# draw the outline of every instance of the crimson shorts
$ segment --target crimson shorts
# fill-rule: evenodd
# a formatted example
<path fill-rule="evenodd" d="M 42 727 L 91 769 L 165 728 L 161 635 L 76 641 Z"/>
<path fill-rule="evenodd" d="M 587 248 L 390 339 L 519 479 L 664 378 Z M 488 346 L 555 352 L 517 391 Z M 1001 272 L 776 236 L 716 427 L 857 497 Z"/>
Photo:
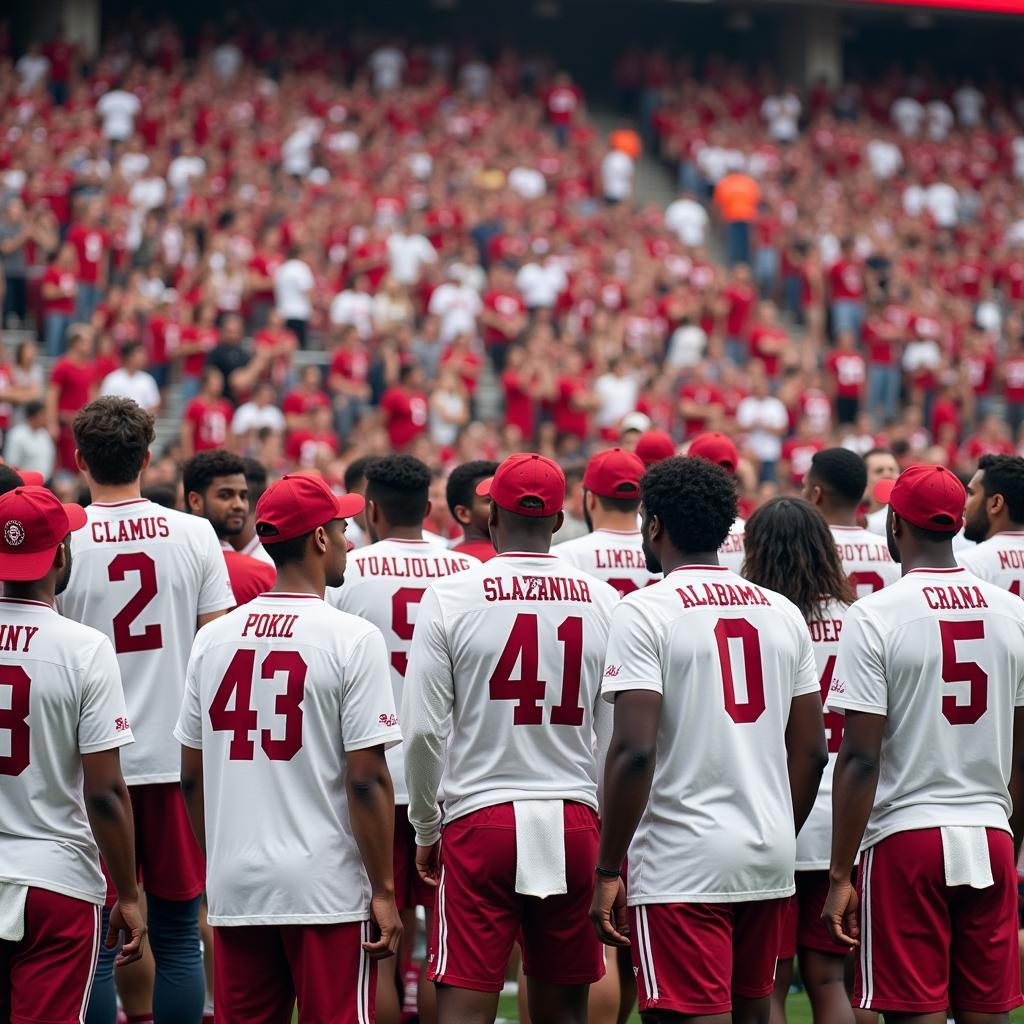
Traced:
<path fill-rule="evenodd" d="M 795 877 L 796 892 L 788 901 L 778 959 L 783 960 L 792 959 L 801 948 L 832 955 L 844 955 L 845 948 L 833 942 L 820 918 L 828 894 L 830 881 L 828 870 L 796 871 Z"/>
<path fill-rule="evenodd" d="M 199 896 L 205 890 L 205 862 L 191 827 L 178 782 L 129 786 L 129 792 L 133 810 L 138 874 L 146 892 L 166 900 L 187 901 Z M 108 874 L 107 906 L 113 906 L 116 894 Z"/>
<path fill-rule="evenodd" d="M 407 805 L 395 805 L 394 852 L 394 879 L 397 909 L 402 910 L 416 906 L 433 907 L 435 889 L 420 879 L 415 864 L 416 847 L 415 830 L 409 822 Z"/>
<path fill-rule="evenodd" d="M 214 927 L 214 999 L 218 1024 L 291 1024 L 293 1006 L 298 999 L 298 1024 L 373 1024 L 377 965 L 362 949 L 362 943 L 370 939 L 369 921 L 319 925 Z"/>
<path fill-rule="evenodd" d="M 853 1004 L 866 1009 L 918 1014 L 938 1012 L 949 1006 L 955 1011 L 993 1014 L 1006 1012 L 1022 1004 L 1016 906 L 1016 873 L 1011 835 L 1001 830 L 988 829 L 988 841 L 994 885 L 985 889 L 946 886 L 941 832 L 936 828 L 895 833 L 863 853 L 858 881 L 861 932 Z"/>
<path fill-rule="evenodd" d="M 768 997 L 772 992 L 780 940 L 788 899 L 775 899 L 740 903 L 647 904 L 630 907 L 631 947 L 640 1011 L 665 1011 L 688 1015 L 706 1015 L 732 1012 L 732 998 L 759 999 Z"/>
<path fill-rule="evenodd" d="M 0 941 L 0 1021 L 16 1024 L 80 1024 L 88 1005 L 101 936 L 101 907 L 81 900 L 39 888 L 31 888 L 27 894 L 24 938 L 18 943 Z"/>
<path fill-rule="evenodd" d="M 521 942 L 525 975 L 552 984 L 579 985 L 597 982 L 604 974 L 603 950 L 589 919 L 600 830 L 595 812 L 584 805 L 564 803 L 565 856 L 568 893 L 542 899 L 516 894 L 516 840 L 514 809 L 511 802 L 482 809 L 443 826 L 440 850 L 440 879 L 436 898 L 428 957 L 428 978 L 437 983 L 478 991 L 499 992 L 503 986 L 506 967 L 515 941 Z"/>

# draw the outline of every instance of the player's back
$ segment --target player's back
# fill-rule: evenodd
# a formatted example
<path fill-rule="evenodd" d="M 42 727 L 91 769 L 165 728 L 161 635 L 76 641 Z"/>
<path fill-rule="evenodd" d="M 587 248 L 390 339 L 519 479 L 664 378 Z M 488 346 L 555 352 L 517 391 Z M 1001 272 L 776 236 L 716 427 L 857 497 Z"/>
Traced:
<path fill-rule="evenodd" d="M 1006 531 L 997 534 L 973 547 L 956 553 L 958 563 L 974 575 L 1003 588 L 1020 597 L 1024 597 L 1024 532 Z"/>
<path fill-rule="evenodd" d="M 397 718 L 388 686 L 378 684 L 385 658 L 382 634 L 370 623 L 336 610 L 312 595 L 268 593 L 208 625 L 196 636 L 177 735 L 188 746 L 202 746 L 211 923 L 310 923 L 363 919 L 370 890 L 350 826 L 345 785 L 345 751 L 392 743 L 398 738 Z"/>
<path fill-rule="evenodd" d="M 656 763 L 650 798 L 630 848 L 630 902 L 724 902 L 782 897 L 792 893 L 795 844 L 785 733 L 793 697 L 820 691 L 807 628 L 797 609 L 784 597 L 743 580 L 723 566 L 684 566 L 667 575 L 664 581 L 627 597 L 615 611 L 604 684 L 606 697 L 625 690 L 650 689 L 663 693 Z"/>
<path fill-rule="evenodd" d="M 886 540 L 867 530 L 857 526 L 845 526 L 829 525 L 843 567 L 858 598 L 877 591 L 897 581 L 900 577 L 900 566 L 891 557 Z"/>
<path fill-rule="evenodd" d="M 493 804 L 530 799 L 566 799 L 597 807 L 597 774 L 595 724 L 610 614 L 619 597 L 613 589 L 552 554 L 504 553 L 466 572 L 438 582 L 429 590 L 421 606 L 415 646 L 450 662 L 454 691 L 452 731 L 442 783 L 447 820 Z M 430 666 L 413 658 L 407 686 L 418 685 Z"/>
<path fill-rule="evenodd" d="M 47 604 L 0 598 L 0 709 L 0 777 L 0 877 L 50 889 L 93 902 L 101 902 L 105 890 L 95 843 L 84 804 L 81 755 L 131 744 L 132 735 L 124 709 L 114 655 L 106 638 L 100 632 L 62 617 Z"/>
<path fill-rule="evenodd" d="M 648 570 L 639 530 L 630 531 L 606 529 L 596 529 L 590 533 L 557 545 L 552 549 L 552 553 L 594 577 L 608 583 L 622 596 L 642 588 L 659 579 L 661 575 L 652 573 Z"/>
<path fill-rule="evenodd" d="M 123 772 L 129 785 L 178 781 L 181 753 L 171 734 L 180 704 L 187 661 L 199 615 L 223 610 L 235 605 L 221 548 L 208 521 L 159 506 L 143 498 L 110 504 L 94 503 L 87 508 L 87 525 L 72 535 L 73 573 L 60 601 L 62 613 L 99 630 L 111 639 L 119 662 L 128 710 L 137 742 L 123 756 Z"/>
<path fill-rule="evenodd" d="M 976 825 L 1005 828 L 1010 808 L 1007 792 L 1012 744 L 1013 707 L 1024 702 L 1024 605 L 1015 596 L 960 569 L 924 569 L 907 572 L 899 582 L 854 604 L 846 616 L 840 654 L 830 689 L 829 706 L 887 715 L 875 805 L 865 835 L 866 846 L 895 831 L 949 825 Z"/>
<path fill-rule="evenodd" d="M 426 540 L 387 539 L 372 544 L 349 555 L 344 586 L 327 590 L 327 602 L 334 607 L 367 620 L 377 626 L 384 636 L 388 651 L 392 686 L 396 706 L 401 707 L 403 687 L 418 606 L 429 586 L 437 580 L 469 569 L 481 563 L 470 555 L 452 553 Z M 394 782 L 396 803 L 407 803 L 408 797 L 404 777 L 404 763 L 401 743 L 388 751 L 388 763 Z"/>
<path fill-rule="evenodd" d="M 797 838 L 797 870 L 823 870 L 829 868 L 831 847 L 832 797 L 832 782 L 836 758 L 843 738 L 844 717 L 839 712 L 825 712 L 824 723 L 828 756 L 828 763 L 823 772 L 814 805 Z M 833 675 L 843 622 L 849 605 L 833 600 L 826 603 L 814 617 L 807 622 L 823 703 L 826 699 Z"/>
<path fill-rule="evenodd" d="M 731 526 L 728 534 L 719 551 L 719 563 L 738 575 L 741 573 L 745 554 L 745 520 L 737 516 Z"/>

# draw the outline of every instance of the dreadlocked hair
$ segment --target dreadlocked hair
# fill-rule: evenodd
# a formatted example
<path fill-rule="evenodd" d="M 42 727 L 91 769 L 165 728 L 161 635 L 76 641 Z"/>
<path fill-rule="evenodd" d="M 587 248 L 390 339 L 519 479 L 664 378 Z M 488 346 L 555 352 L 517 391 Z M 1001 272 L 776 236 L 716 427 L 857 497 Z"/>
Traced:
<path fill-rule="evenodd" d="M 827 524 L 816 508 L 801 498 L 777 497 L 760 506 L 747 521 L 745 527 L 743 576 L 750 581 L 782 594 L 796 605 L 807 622 L 822 617 L 826 605 L 832 600 L 848 604 L 856 599 L 840 560 L 835 541 Z"/>

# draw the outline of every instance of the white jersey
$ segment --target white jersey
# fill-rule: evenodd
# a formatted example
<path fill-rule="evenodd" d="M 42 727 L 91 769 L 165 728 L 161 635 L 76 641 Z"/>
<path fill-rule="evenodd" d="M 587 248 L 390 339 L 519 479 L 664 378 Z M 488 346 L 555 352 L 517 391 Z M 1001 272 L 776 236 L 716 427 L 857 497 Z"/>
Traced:
<path fill-rule="evenodd" d="M 851 527 L 830 525 L 829 529 L 833 536 L 842 565 L 857 598 L 877 591 L 897 581 L 901 574 L 900 565 L 893 560 L 889 552 L 887 542 L 865 529 L 855 526 Z"/>
<path fill-rule="evenodd" d="M 957 568 L 912 570 L 895 584 L 858 601 L 847 613 L 826 708 L 886 715 L 877 792 L 862 846 L 867 847 L 896 832 L 944 826 L 982 826 L 1007 830 L 1010 804 L 1007 788 L 1010 771 L 1014 707 L 1024 705 L 1024 602 L 1000 588 Z"/>
<path fill-rule="evenodd" d="M 785 597 L 745 581 L 723 566 L 683 566 L 668 574 L 662 582 L 624 598 L 613 613 L 602 693 L 611 702 L 621 691 L 644 690 L 662 694 L 656 764 L 650 797 L 629 850 L 628 901 L 634 905 L 658 902 L 734 902 L 783 898 L 793 893 L 796 846 L 785 737 L 792 701 L 799 695 L 821 692 L 807 626 L 796 607 Z"/>
<path fill-rule="evenodd" d="M 430 584 L 440 578 L 458 573 L 480 564 L 479 560 L 469 555 L 453 554 L 424 540 L 387 539 L 362 548 L 349 555 L 344 586 L 327 590 L 327 602 L 334 607 L 367 620 L 379 628 L 384 636 L 389 655 L 390 675 L 396 707 L 401 707 L 404 681 L 419 603 Z M 389 749 L 387 755 L 397 804 L 408 804 L 408 797 L 405 784 L 403 747 L 399 744 Z"/>
<path fill-rule="evenodd" d="M 122 767 L 128 785 L 177 782 L 180 776 L 180 748 L 171 735 L 181 702 L 187 662 L 199 615 L 222 611 L 235 605 L 222 551 L 211 525 L 205 519 L 168 509 L 142 498 L 110 504 L 94 503 L 87 508 L 87 526 L 71 535 L 73 563 L 71 581 L 59 601 L 62 614 L 100 630 L 112 640 L 119 664 L 130 719 L 137 742 L 123 754 Z"/>
<path fill-rule="evenodd" d="M 967 550 L 957 552 L 957 562 L 974 575 L 1006 589 L 1020 597 L 1024 597 L 1024 532 L 1008 532 L 999 533 Z"/>
<path fill-rule="evenodd" d="M 183 745 L 203 750 L 209 916 L 212 925 L 324 924 L 367 919 L 371 889 L 350 824 L 346 790 L 346 752 L 398 742 L 400 733 L 386 670 L 386 650 L 380 631 L 365 621 L 335 610 L 313 595 L 267 593 L 204 627 L 195 638 L 176 736 Z"/>
<path fill-rule="evenodd" d="M 832 783 L 836 759 L 843 737 L 844 718 L 839 712 L 825 712 L 824 722 L 829 762 L 823 772 L 814 805 L 797 838 L 796 870 L 826 870 L 830 865 L 832 826 Z M 834 671 L 844 617 L 849 606 L 837 601 L 830 601 L 822 610 L 819 616 L 807 622 L 823 704 L 827 697 Z"/>
<path fill-rule="evenodd" d="M 132 741 L 116 658 L 108 640 L 98 631 L 63 618 L 49 604 L 0 598 L 0 778 L 0 881 L 46 889 L 98 905 L 103 904 L 107 889 L 83 797 L 82 755 L 123 747 Z"/>
<path fill-rule="evenodd" d="M 660 579 L 662 574 L 653 574 L 648 570 L 640 532 L 605 529 L 596 529 L 589 534 L 557 545 L 552 549 L 552 553 L 592 576 L 609 584 L 622 596 L 642 588 Z"/>
<path fill-rule="evenodd" d="M 597 810 L 598 752 L 607 742 L 610 716 L 600 703 L 600 682 L 610 614 L 619 597 L 611 587 L 551 554 L 503 553 L 471 570 L 433 584 L 423 599 L 413 640 L 402 708 L 410 818 L 421 845 L 436 841 L 441 819 L 438 790 L 443 792 L 445 822 L 485 807 L 518 800 L 559 799 L 582 803 Z"/>
<path fill-rule="evenodd" d="M 730 528 L 728 536 L 719 550 L 719 563 L 740 576 L 745 556 L 745 520 L 737 517 Z"/>

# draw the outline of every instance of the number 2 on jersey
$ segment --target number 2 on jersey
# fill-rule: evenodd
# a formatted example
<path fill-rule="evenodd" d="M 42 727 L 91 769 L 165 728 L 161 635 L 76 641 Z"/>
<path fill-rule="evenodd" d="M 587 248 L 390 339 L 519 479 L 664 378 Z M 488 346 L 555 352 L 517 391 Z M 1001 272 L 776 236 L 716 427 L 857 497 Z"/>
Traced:
<path fill-rule="evenodd" d="M 522 613 L 517 616 L 508 639 L 489 682 L 489 692 L 491 700 L 516 700 L 513 718 L 514 725 L 538 725 L 543 723 L 543 710 L 539 703 L 545 696 L 547 683 L 539 678 L 539 651 L 538 616 L 533 613 Z M 583 649 L 583 619 L 570 616 L 559 625 L 556 636 L 563 646 L 561 702 L 551 709 L 551 725 L 582 726 L 585 711 L 579 704 Z M 519 678 L 511 678 L 517 662 L 521 665 Z"/>
<path fill-rule="evenodd" d="M 209 709 L 210 724 L 215 731 L 227 731 L 232 733 L 229 751 L 229 760 L 254 760 L 255 744 L 250 734 L 258 728 L 258 713 L 252 706 L 252 692 L 255 670 L 256 651 L 250 649 L 240 649 L 235 653 L 215 694 Z M 302 748 L 302 705 L 307 666 L 300 655 L 293 651 L 270 651 L 261 664 L 261 680 L 273 680 L 280 672 L 287 675 L 286 691 L 277 695 L 274 711 L 285 720 L 284 736 L 276 739 L 268 727 L 260 731 L 260 745 L 269 760 L 288 761 Z M 235 706 L 228 707 L 233 697 Z"/>
<path fill-rule="evenodd" d="M 158 593 L 155 561 L 143 552 L 133 552 L 117 555 L 108 566 L 108 578 L 110 582 L 120 582 L 125 580 L 128 573 L 137 572 L 139 577 L 139 590 L 112 619 L 114 647 L 117 653 L 129 653 L 161 649 L 163 645 L 161 625 L 152 623 L 138 633 L 132 632 L 132 624 Z"/>

